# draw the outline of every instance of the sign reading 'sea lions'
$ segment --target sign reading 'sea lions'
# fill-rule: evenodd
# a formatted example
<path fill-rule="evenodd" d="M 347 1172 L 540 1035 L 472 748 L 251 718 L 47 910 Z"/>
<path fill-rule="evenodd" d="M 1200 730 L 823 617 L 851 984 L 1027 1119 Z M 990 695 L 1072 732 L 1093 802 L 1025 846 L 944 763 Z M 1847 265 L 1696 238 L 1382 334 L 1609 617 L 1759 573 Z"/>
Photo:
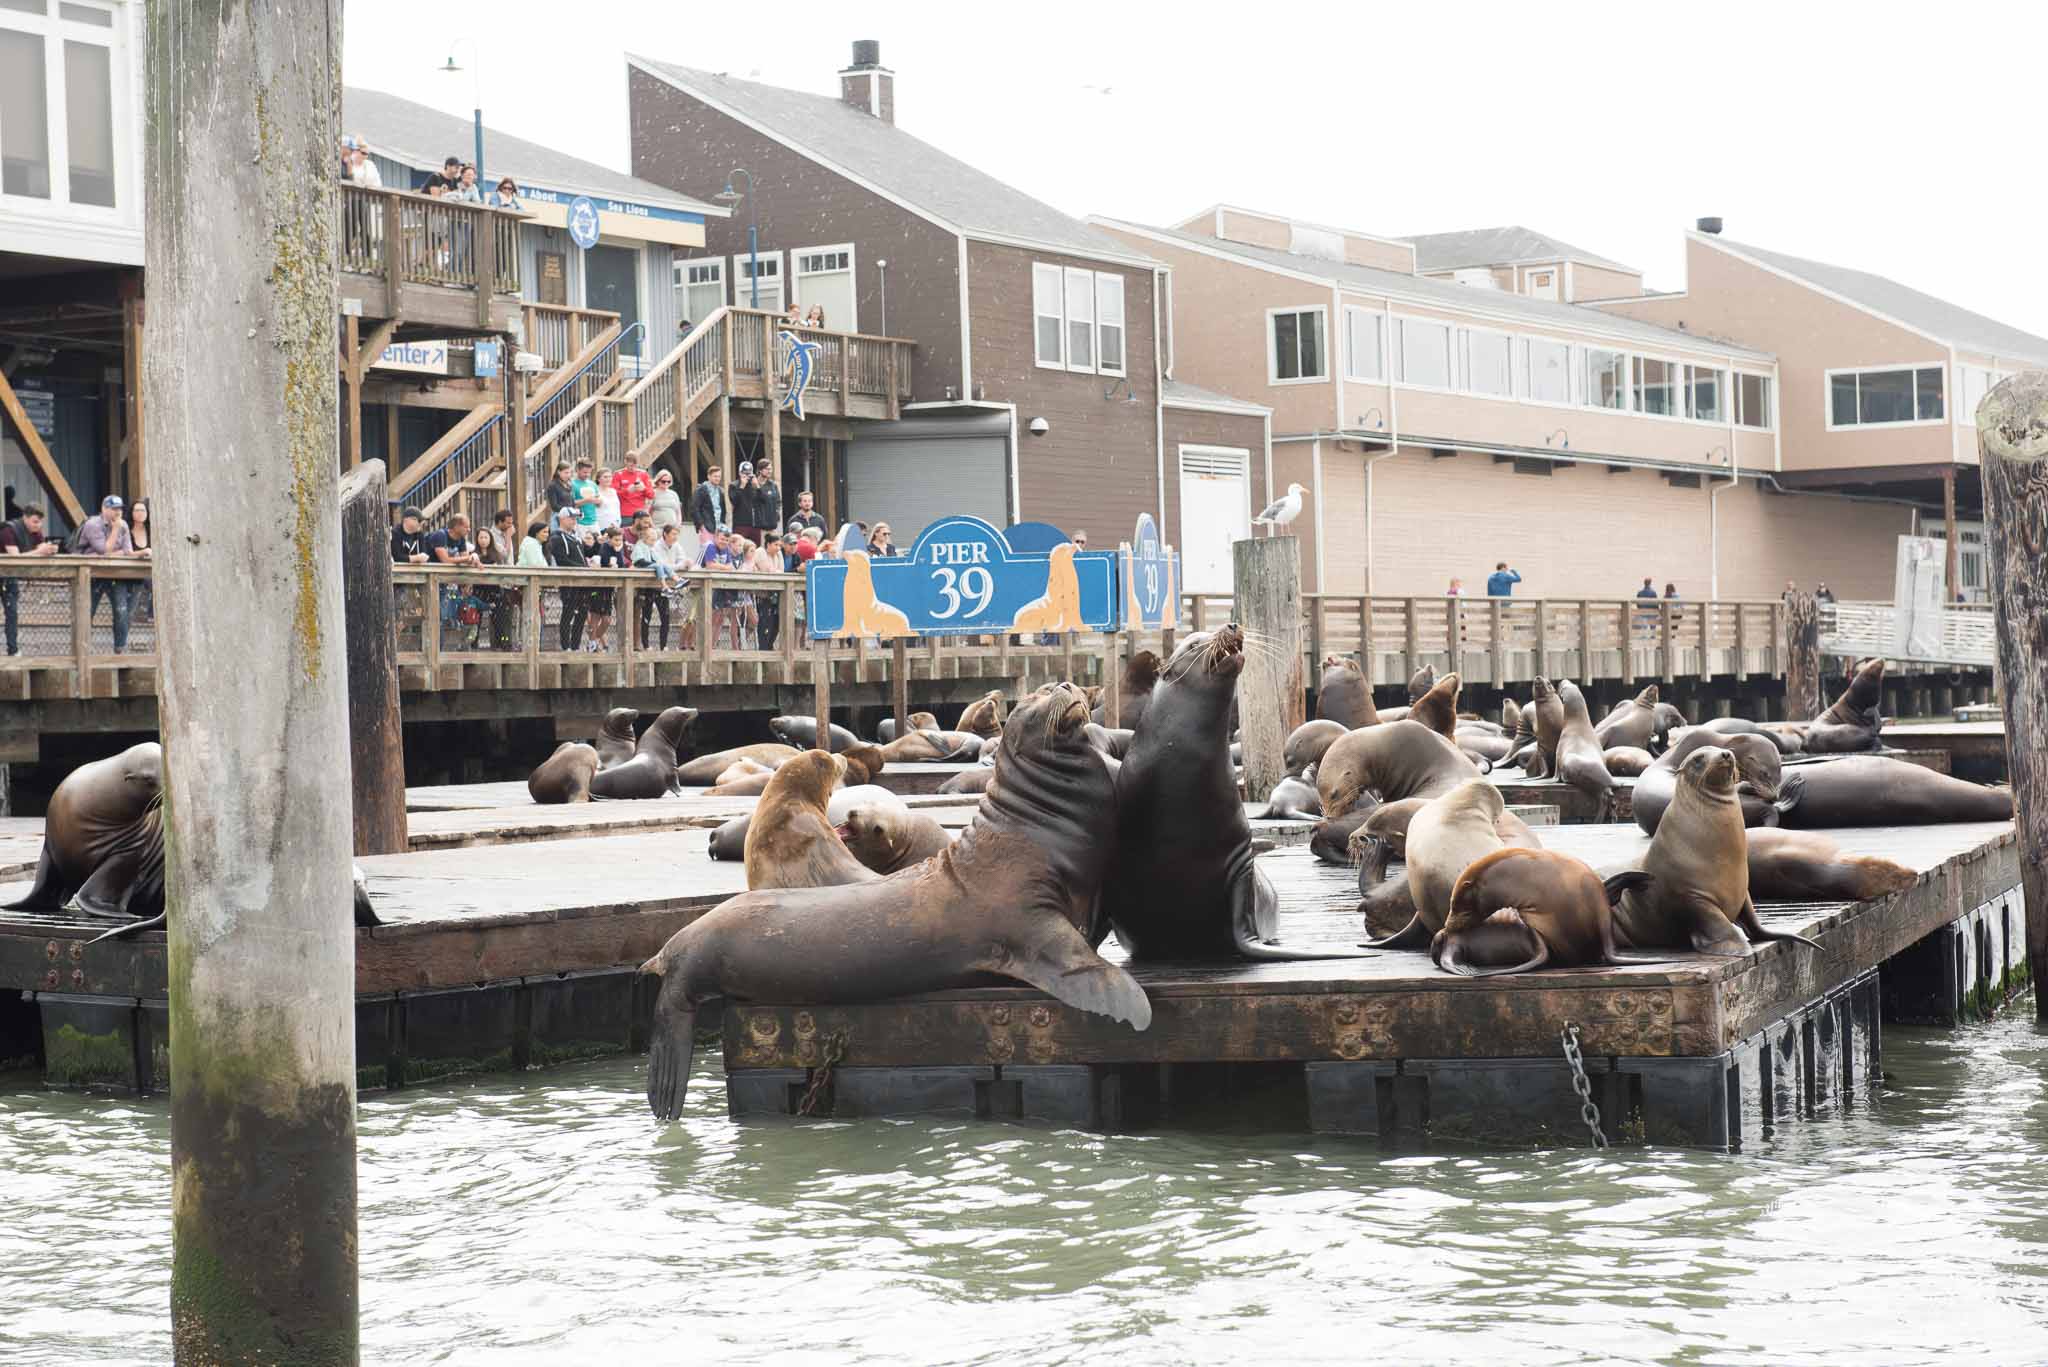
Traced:
<path fill-rule="evenodd" d="M 1166 627 L 1176 620 L 1179 589 L 1179 554 L 1162 542 L 1151 514 L 1141 512 L 1135 528 L 1133 541 L 1119 547 L 1125 588 L 1123 625 L 1128 629 Z"/>
<path fill-rule="evenodd" d="M 1113 629 L 1119 618 L 1118 556 L 1111 552 L 1079 552 L 1069 543 L 1037 555 L 1014 550 L 998 528 L 974 516 L 958 515 L 927 525 L 907 556 L 874 558 L 859 550 L 847 552 L 844 559 L 812 560 L 807 568 L 808 631 L 813 639 L 958 634 L 1051 633 Z"/>

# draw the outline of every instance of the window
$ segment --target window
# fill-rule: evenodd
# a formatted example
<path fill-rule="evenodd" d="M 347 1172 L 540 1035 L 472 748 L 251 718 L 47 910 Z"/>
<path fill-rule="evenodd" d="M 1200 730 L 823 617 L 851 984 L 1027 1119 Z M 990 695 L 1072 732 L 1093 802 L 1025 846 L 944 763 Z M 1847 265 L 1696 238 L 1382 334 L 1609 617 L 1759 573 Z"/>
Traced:
<path fill-rule="evenodd" d="M 1466 360 L 1464 388 L 1471 393 L 1499 397 L 1511 397 L 1513 393 L 1509 335 L 1476 329 L 1464 329 Z"/>
<path fill-rule="evenodd" d="M 858 332 L 853 245 L 837 244 L 828 246 L 796 248 L 790 253 L 794 275 L 792 296 L 802 307 L 807 317 L 812 306 L 822 309 L 825 329 L 840 332 Z"/>
<path fill-rule="evenodd" d="M 1556 404 L 1570 403 L 1570 348 L 1567 343 L 1532 337 L 1525 342 L 1527 372 L 1525 394 L 1530 400 Z"/>
<path fill-rule="evenodd" d="M 1588 406 L 1625 411 L 1628 407 L 1628 357 L 1621 352 L 1589 347 L 1585 351 L 1585 376 L 1584 401 Z"/>
<path fill-rule="evenodd" d="M 1634 389 L 1636 410 L 1642 413 L 1673 416 L 1677 413 L 1677 367 L 1674 363 L 1645 357 L 1634 357 Z"/>
<path fill-rule="evenodd" d="M 0 193 L 47 199 L 51 195 L 43 37 L 0 28 Z"/>
<path fill-rule="evenodd" d="M 752 262 L 748 254 L 736 254 L 732 259 L 733 295 L 735 307 L 779 313 L 784 309 L 781 253 L 764 253 L 758 256 L 758 280 L 750 272 Z"/>
<path fill-rule="evenodd" d="M 112 209 L 117 203 L 117 156 L 122 108 L 113 11 L 103 6 L 64 0 L 0 0 L 0 195 Z"/>
<path fill-rule="evenodd" d="M 1094 308 L 1093 273 L 1068 267 L 1064 273 L 1068 363 L 1070 369 L 1095 370 Z"/>
<path fill-rule="evenodd" d="M 1382 382 L 1386 379 L 1383 318 L 1381 314 L 1361 308 L 1347 307 L 1345 311 L 1345 375 L 1350 380 Z"/>
<path fill-rule="evenodd" d="M 1269 312 L 1269 378 L 1273 383 L 1327 380 L 1324 309 L 1317 307 L 1309 309 L 1274 310 Z"/>
<path fill-rule="evenodd" d="M 1063 368 L 1065 364 L 1063 286 L 1060 267 L 1036 262 L 1033 267 L 1033 285 L 1036 361 L 1042 367 Z"/>
<path fill-rule="evenodd" d="M 1944 366 L 1828 372 L 1829 422 L 1830 428 L 1942 421 L 1945 415 Z"/>
<path fill-rule="evenodd" d="M 725 304 L 724 259 L 678 259 L 673 265 L 678 307 L 682 318 L 693 323 L 700 322 Z"/>
<path fill-rule="evenodd" d="M 1100 371 L 1120 375 L 1125 372 L 1125 346 L 1124 281 L 1121 275 L 1101 271 L 1095 275 L 1095 307 L 1099 345 Z"/>
<path fill-rule="evenodd" d="M 1398 319 L 1400 334 L 1400 379 L 1405 385 L 1449 389 L 1452 383 L 1451 331 L 1450 324 L 1415 318 Z"/>
<path fill-rule="evenodd" d="M 1704 422 L 1726 422 L 1723 398 L 1724 382 L 1723 373 L 1717 369 L 1688 365 L 1686 371 L 1687 416 Z"/>
<path fill-rule="evenodd" d="M 1991 389 L 2009 377 L 2012 372 L 1969 365 L 1958 365 L 1957 373 L 1958 408 L 1956 414 L 1957 421 L 1975 426 L 1976 411 Z"/>
<path fill-rule="evenodd" d="M 1771 379 L 1766 376 L 1738 373 L 1735 378 L 1736 418 L 1738 425 L 1754 428 L 1767 428 L 1772 425 L 1771 404 Z"/>

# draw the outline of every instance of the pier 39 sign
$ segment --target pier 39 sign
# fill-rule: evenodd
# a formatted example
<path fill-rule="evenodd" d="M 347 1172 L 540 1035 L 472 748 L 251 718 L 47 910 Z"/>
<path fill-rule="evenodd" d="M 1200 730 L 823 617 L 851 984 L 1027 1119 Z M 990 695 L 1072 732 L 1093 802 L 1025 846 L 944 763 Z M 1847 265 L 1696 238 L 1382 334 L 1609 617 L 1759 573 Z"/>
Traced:
<path fill-rule="evenodd" d="M 1062 632 L 1114 629 L 1120 620 L 1118 556 L 1115 552 L 1079 552 L 1069 543 L 1038 554 L 1015 551 L 998 528 L 978 518 L 959 514 L 926 526 L 907 556 L 875 558 L 855 549 L 841 559 L 811 561 L 807 567 L 808 631 L 812 639 L 924 635 Z"/>

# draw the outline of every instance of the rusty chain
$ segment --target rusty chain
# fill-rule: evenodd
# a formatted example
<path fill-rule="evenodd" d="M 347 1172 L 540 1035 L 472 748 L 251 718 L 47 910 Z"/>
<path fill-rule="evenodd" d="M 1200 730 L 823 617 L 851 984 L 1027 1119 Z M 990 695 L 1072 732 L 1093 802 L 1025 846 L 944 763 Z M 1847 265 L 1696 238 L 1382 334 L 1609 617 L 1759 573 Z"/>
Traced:
<path fill-rule="evenodd" d="M 846 1035 L 842 1032 L 836 1032 L 827 1040 L 821 1065 L 813 1070 L 811 1079 L 795 1113 L 799 1117 L 811 1116 L 820 1096 L 829 1084 L 834 1066 L 844 1059 L 846 1051 Z"/>
<path fill-rule="evenodd" d="M 1582 1055 L 1578 1039 L 1579 1027 L 1574 1023 L 1567 1023 L 1560 1035 L 1565 1058 L 1572 1073 L 1571 1084 L 1580 1101 L 1581 1119 L 1587 1124 L 1594 1149 L 1606 1149 L 1609 1145 L 1600 1125 L 1599 1112 L 1592 1100 L 1590 1083 L 1584 1068 Z"/>

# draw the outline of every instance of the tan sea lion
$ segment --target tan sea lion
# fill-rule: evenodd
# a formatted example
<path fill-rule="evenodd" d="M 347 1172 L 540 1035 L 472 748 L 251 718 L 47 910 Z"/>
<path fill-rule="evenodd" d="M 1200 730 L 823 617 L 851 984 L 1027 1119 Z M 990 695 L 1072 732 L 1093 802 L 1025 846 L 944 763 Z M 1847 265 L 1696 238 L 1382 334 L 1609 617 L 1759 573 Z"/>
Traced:
<path fill-rule="evenodd" d="M 847 566 L 842 592 L 842 624 L 832 633 L 834 640 L 873 636 L 883 640 L 911 634 L 907 614 L 875 597 L 870 558 L 866 551 L 842 549 L 842 557 Z"/>
<path fill-rule="evenodd" d="M 926 710 L 908 714 L 906 731 L 913 731 L 921 729 L 938 729 L 938 724 L 936 716 Z M 897 738 L 897 729 L 893 716 L 879 721 L 876 730 L 878 743 L 885 746 L 891 741 Z"/>
<path fill-rule="evenodd" d="M 606 716 L 594 744 L 601 766 L 605 768 L 630 760 L 637 751 L 637 739 L 635 727 L 640 714 L 637 708 L 620 707 L 611 709 Z"/>
<path fill-rule="evenodd" d="M 904 734 L 880 749 L 879 753 L 884 761 L 891 763 L 939 762 L 967 762 L 979 758 L 981 738 L 967 733 L 936 730 L 922 730 Z"/>
<path fill-rule="evenodd" d="M 1677 788 L 1677 767 L 1699 749 L 1716 746 L 1731 751 L 1738 763 L 1737 795 L 1746 827 L 1778 823 L 1780 817 L 1774 805 L 1780 798 L 1782 760 L 1775 745 L 1765 736 L 1757 734 L 1722 735 L 1697 726 L 1681 731 L 1675 743 L 1638 775 L 1632 794 L 1632 818 L 1645 833 L 1654 835 L 1663 814 Z"/>
<path fill-rule="evenodd" d="M 1345 815 L 1370 791 L 1382 802 L 1395 802 L 1408 797 L 1439 797 L 1465 780 L 1480 776 L 1477 767 L 1447 738 L 1420 723 L 1404 720 L 1348 732 L 1330 746 L 1317 766 L 1317 786 L 1326 820 Z"/>
<path fill-rule="evenodd" d="M 533 771 L 529 778 L 529 792 L 535 803 L 549 805 L 590 801 L 589 781 L 600 770 L 601 762 L 596 748 L 586 743 L 570 741 L 559 744 L 550 756 Z"/>
<path fill-rule="evenodd" d="M 1655 710 L 1659 701 L 1659 687 L 1653 683 L 1634 697 L 1615 704 L 1593 729 L 1603 748 L 1632 747 L 1647 749 L 1656 730 Z"/>
<path fill-rule="evenodd" d="M 1602 751 L 1603 765 L 1612 777 L 1635 777 L 1640 775 L 1656 761 L 1647 749 L 1630 746 L 1611 746 Z"/>
<path fill-rule="evenodd" d="M 1115 806 L 1114 781 L 1101 755 L 1080 734 L 1089 712 L 1080 690 L 1063 685 L 1022 701 L 1006 721 L 997 782 L 984 798 L 974 825 L 932 859 L 889 878 L 831 887 L 753 891 L 733 898 L 677 933 L 642 969 L 660 977 L 648 1070 L 648 1100 L 657 1118 L 672 1119 L 680 1112 L 690 1073 L 697 1007 L 714 996 L 749 1001 L 829 1003 L 879 1000 L 948 988 L 984 985 L 993 977 L 1024 981 L 1076 1009 L 1110 1016 L 1142 1030 L 1151 1023 L 1151 1004 L 1128 972 L 1099 958 L 1075 924 L 1090 920 L 1115 835 L 1101 815 Z"/>
<path fill-rule="evenodd" d="M 1607 891 L 1598 875 L 1580 859 L 1554 850 L 1504 848 L 1480 858 L 1462 872 L 1451 893 L 1444 929 L 1431 940 L 1431 959 L 1449 972 L 1478 977 L 1565 967 L 1661 962 L 1619 952 Z"/>
<path fill-rule="evenodd" d="M 773 770 L 762 770 L 745 774 L 729 779 L 723 779 L 717 784 L 705 790 L 703 795 L 709 797 L 746 797 L 763 795 L 773 775 Z"/>
<path fill-rule="evenodd" d="M 1411 705 L 1432 689 L 1438 680 L 1433 663 L 1424 665 L 1411 676 L 1407 686 L 1408 697 Z"/>
<path fill-rule="evenodd" d="M 863 741 L 840 754 L 846 765 L 846 784 L 871 784 L 883 771 L 886 766 L 885 750 Z"/>
<path fill-rule="evenodd" d="M 1312 764 L 1303 775 L 1286 775 L 1274 786 L 1261 819 L 1321 820 L 1319 797 L 1314 785 L 1314 768 Z"/>
<path fill-rule="evenodd" d="M 991 691 L 966 706 L 953 730 L 986 738 L 1000 735 L 1002 728 L 1002 712 L 1003 694 L 999 691 Z M 939 729 L 934 720 L 927 729 Z"/>
<path fill-rule="evenodd" d="M 1074 561 L 1076 549 L 1071 543 L 1063 543 L 1052 550 L 1048 565 L 1048 582 L 1044 595 L 1019 608 L 1013 619 L 1010 630 L 1017 633 L 1043 632 L 1056 633 L 1087 630 L 1080 605 L 1080 593 Z"/>
<path fill-rule="evenodd" d="M 1405 719 L 1422 724 L 1448 738 L 1455 739 L 1457 720 L 1457 701 L 1461 685 L 1460 675 L 1452 671 L 1436 681 L 1426 693 L 1412 703 Z"/>
<path fill-rule="evenodd" d="M 870 880 L 877 876 L 856 859 L 841 840 L 828 813 L 829 798 L 848 772 L 845 758 L 810 749 L 785 762 L 767 780 L 745 836 L 745 862 L 749 890 L 822 887 Z"/>
<path fill-rule="evenodd" d="M 1283 747 L 1283 769 L 1288 775 L 1299 776 L 1318 763 L 1326 751 L 1350 729 L 1338 720 L 1318 718 L 1305 722 L 1290 733 Z"/>
<path fill-rule="evenodd" d="M 899 800 L 892 802 L 864 802 L 849 808 L 836 830 L 847 849 L 862 865 L 885 877 L 922 862 L 950 846 L 952 840 L 943 827 L 926 813 L 910 809 Z"/>
<path fill-rule="evenodd" d="M 1556 686 L 1556 693 L 1564 714 L 1564 723 L 1559 733 L 1555 751 L 1555 769 L 1557 777 L 1566 784 L 1595 797 L 1599 803 L 1597 819 L 1604 822 L 1614 818 L 1617 805 L 1615 781 L 1602 760 L 1602 747 L 1594 734 L 1582 694 L 1574 683 L 1565 679 Z"/>
<path fill-rule="evenodd" d="M 748 758 L 740 758 L 718 775 L 714 787 L 737 781 L 751 775 L 773 773 L 773 767 Z"/>
<path fill-rule="evenodd" d="M 1347 730 L 1378 724 L 1381 719 L 1374 706 L 1371 687 L 1358 660 L 1348 656 L 1332 656 L 1323 661 L 1323 671 L 1318 685 L 1315 718 L 1339 723 Z"/>
<path fill-rule="evenodd" d="M 1751 897 L 1769 901 L 1871 900 L 1913 885 L 1920 877 L 1914 870 L 1881 857 L 1845 855 L 1834 841 L 1816 832 L 1760 828 L 1746 831 Z"/>
<path fill-rule="evenodd" d="M 1386 851 L 1398 852 L 1404 861 L 1412 921 L 1372 947 L 1422 949 L 1445 923 L 1453 887 L 1464 868 L 1487 853 L 1508 846 L 1539 848 L 1539 842 L 1526 825 L 1507 811 L 1497 787 L 1485 778 L 1471 778 L 1434 800 L 1411 799 L 1383 808 L 1361 828 L 1360 835 L 1381 845 L 1379 868 L 1384 871 Z M 1370 925 L 1372 912 L 1362 904 Z M 1377 889 L 1366 894 L 1370 903 Z"/>
<path fill-rule="evenodd" d="M 680 784 L 694 787 L 711 785 L 722 772 L 738 759 L 748 758 L 769 766 L 776 765 L 799 753 L 795 747 L 778 743 L 760 743 L 727 749 L 691 759 L 678 768 L 677 779 Z"/>

